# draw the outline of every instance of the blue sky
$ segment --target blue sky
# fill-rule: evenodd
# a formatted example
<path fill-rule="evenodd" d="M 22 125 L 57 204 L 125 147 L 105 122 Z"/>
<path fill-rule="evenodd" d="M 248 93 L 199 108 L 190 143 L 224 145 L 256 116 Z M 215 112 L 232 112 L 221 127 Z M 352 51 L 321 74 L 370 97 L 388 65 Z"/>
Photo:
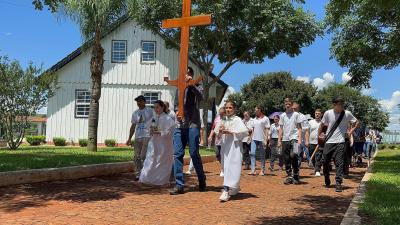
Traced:
<path fill-rule="evenodd" d="M 42 11 L 35 11 L 30 0 L 0 0 L 0 7 L 2 12 L 0 16 L 0 55 L 7 55 L 12 59 L 17 59 L 25 66 L 31 61 L 38 65 L 42 64 L 45 69 L 50 67 L 82 44 L 82 40 L 78 27 L 68 20 L 53 15 L 46 10 Z M 302 54 L 294 58 L 284 55 L 280 55 L 272 60 L 266 60 L 263 64 L 249 65 L 238 64 L 232 67 L 223 78 L 225 82 L 231 85 L 236 91 L 240 90 L 241 85 L 250 81 L 255 74 L 277 71 L 290 71 L 297 78 L 305 79 L 321 87 L 332 81 L 341 82 L 343 73 L 348 72 L 346 68 L 340 67 L 334 59 L 330 59 L 330 54 L 329 50 L 331 37 L 327 35 L 322 38 L 318 38 L 312 45 L 303 49 Z M 364 91 L 381 100 L 385 108 L 392 113 L 392 123 L 390 128 L 400 130 L 400 112 L 395 105 L 400 103 L 400 68 L 386 71 L 382 70 L 375 71 L 371 83 L 371 89 Z M 304 8 L 315 14 L 318 20 L 323 19 L 326 0 L 308 0 Z M 220 67 L 216 65 L 216 73 Z"/>

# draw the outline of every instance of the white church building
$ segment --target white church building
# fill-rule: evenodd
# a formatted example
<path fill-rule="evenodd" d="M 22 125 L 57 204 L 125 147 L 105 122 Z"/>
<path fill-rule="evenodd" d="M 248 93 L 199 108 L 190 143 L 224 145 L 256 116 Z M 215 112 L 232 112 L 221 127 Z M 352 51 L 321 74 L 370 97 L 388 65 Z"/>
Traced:
<path fill-rule="evenodd" d="M 116 139 L 119 144 L 125 143 L 128 137 L 131 115 L 137 108 L 134 98 L 144 94 L 150 107 L 157 100 L 169 101 L 172 108 L 175 92 L 175 87 L 168 86 L 162 78 L 168 75 L 170 79 L 177 79 L 179 60 L 179 48 L 166 48 L 166 42 L 163 36 L 142 28 L 132 20 L 126 18 L 121 20 L 102 38 L 101 43 L 105 51 L 104 60 L 104 70 L 102 80 L 102 90 L 99 113 L 98 138 L 99 145 L 103 143 L 105 139 Z M 46 139 L 51 144 L 53 137 L 64 137 L 67 141 L 77 143 L 79 138 L 87 138 L 91 83 L 90 72 L 90 50 L 82 51 L 80 47 L 60 61 L 51 68 L 58 78 L 58 89 L 53 97 L 49 99 L 47 110 L 47 120 Z M 210 90 L 210 97 L 209 104 L 220 104 L 228 85 L 219 80 Z M 204 74 L 195 60 L 191 59 L 188 64 L 195 70 L 195 75 Z"/>

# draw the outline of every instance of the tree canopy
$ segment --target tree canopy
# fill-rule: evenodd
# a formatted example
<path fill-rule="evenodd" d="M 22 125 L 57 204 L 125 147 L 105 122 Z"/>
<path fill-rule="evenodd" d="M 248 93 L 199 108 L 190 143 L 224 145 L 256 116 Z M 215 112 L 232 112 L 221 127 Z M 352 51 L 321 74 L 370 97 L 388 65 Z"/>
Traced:
<path fill-rule="evenodd" d="M 7 57 L 1 56 L 0 57 L 0 124 L 6 131 L 6 138 L 10 148 L 15 149 L 21 144 L 25 131 L 29 126 L 27 119 L 28 116 L 35 115 L 38 110 L 46 106 L 48 98 L 52 96 L 56 88 L 56 76 L 54 76 L 50 73 L 43 73 L 42 69 L 36 67 L 31 64 L 24 70 L 20 65 L 18 61 L 10 61 Z"/>
<path fill-rule="evenodd" d="M 331 55 L 338 61 L 341 66 L 349 68 L 349 75 L 353 78 L 349 81 L 349 85 L 358 87 L 362 86 L 369 87 L 369 83 L 373 71 L 380 68 L 391 69 L 398 66 L 400 62 L 400 3 L 396 0 L 331 0 L 326 8 L 326 25 L 328 28 L 328 32 L 333 33 L 333 40 L 331 46 Z"/>

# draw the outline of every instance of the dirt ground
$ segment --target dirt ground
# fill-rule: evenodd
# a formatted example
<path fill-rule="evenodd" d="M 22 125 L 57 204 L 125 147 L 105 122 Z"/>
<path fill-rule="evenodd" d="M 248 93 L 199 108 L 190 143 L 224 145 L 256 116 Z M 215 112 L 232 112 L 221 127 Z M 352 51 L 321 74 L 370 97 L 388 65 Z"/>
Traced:
<path fill-rule="evenodd" d="M 222 187 L 223 178 L 219 177 L 219 163 L 205 163 L 208 191 L 201 193 L 197 191 L 197 176 L 186 177 L 187 183 L 186 194 L 175 196 L 169 195 L 168 188 L 145 187 L 133 181 L 133 174 L 123 174 L 118 176 L 102 177 L 68 181 L 51 182 L 13 186 L 0 189 L 0 224 L 128 224 L 265 224 L 290 224 L 301 225 L 306 224 L 339 225 L 347 208 L 365 172 L 365 168 L 352 169 L 349 178 L 344 180 L 344 193 L 335 193 L 333 185 L 330 189 L 323 186 L 323 177 L 313 177 L 312 170 L 303 165 L 301 172 L 301 185 L 283 185 L 285 174 L 280 171 L 275 171 L 273 176 L 269 173 L 265 176 L 250 176 L 243 170 L 241 180 L 241 192 L 227 203 L 220 203 L 219 198 Z M 334 184 L 334 174 L 330 179 Z"/>

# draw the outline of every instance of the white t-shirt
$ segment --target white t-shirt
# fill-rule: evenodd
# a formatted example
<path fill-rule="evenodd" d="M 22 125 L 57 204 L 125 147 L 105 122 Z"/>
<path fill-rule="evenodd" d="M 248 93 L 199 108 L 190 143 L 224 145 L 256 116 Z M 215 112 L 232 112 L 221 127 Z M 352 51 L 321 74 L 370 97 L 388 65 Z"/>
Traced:
<path fill-rule="evenodd" d="M 153 117 L 154 113 L 153 109 L 146 107 L 145 108 L 141 110 L 139 109 L 137 110 L 132 114 L 131 123 L 136 125 L 135 132 L 135 139 L 140 138 L 146 137 L 150 137 L 150 131 L 151 121 Z"/>
<path fill-rule="evenodd" d="M 303 123 L 302 118 L 300 118 L 300 114 L 296 112 L 286 113 L 286 112 L 281 115 L 281 117 L 279 123 L 280 126 L 283 127 L 283 134 L 282 141 L 298 140 L 297 139 L 297 125 Z"/>
<path fill-rule="evenodd" d="M 243 119 L 244 120 L 242 120 L 245 125 L 250 131 L 253 130 L 254 126 L 254 122 L 253 120 L 255 119 L 251 118 L 247 121 Z M 247 142 L 249 138 L 249 135 L 247 135 L 243 140 L 243 142 Z"/>
<path fill-rule="evenodd" d="M 312 144 L 316 144 L 314 145 L 318 144 L 318 130 L 320 126 L 321 122 L 321 121 L 318 122 L 314 119 L 309 122 L 310 126 L 310 134 L 309 143 Z"/>
<path fill-rule="evenodd" d="M 344 143 L 345 141 L 345 135 L 346 135 L 349 122 L 354 123 L 358 120 L 353 116 L 353 114 L 352 113 L 346 110 L 343 118 L 337 129 L 332 133 L 334 134 L 330 137 L 326 143 Z M 330 110 L 326 111 L 321 121 L 324 125 L 329 127 L 328 128 L 326 134 L 327 136 L 328 134 L 338 118 L 339 118 L 340 114 L 341 113 L 335 113 L 333 109 Z"/>
<path fill-rule="evenodd" d="M 305 135 L 306 131 L 310 128 L 310 125 L 305 115 L 299 112 L 298 111 L 299 115 L 299 118 L 301 122 L 302 134 L 302 139 L 304 143 L 305 140 Z M 294 131 L 296 134 L 296 140 L 297 138 L 297 127 L 294 127 L 295 131 Z"/>
<path fill-rule="evenodd" d="M 266 128 L 270 128 L 270 124 L 269 119 L 267 116 L 263 116 L 262 118 L 257 118 L 259 117 L 254 118 L 253 123 L 253 140 L 258 141 L 266 141 L 264 140 L 267 134 L 265 134 L 265 130 Z"/>
<path fill-rule="evenodd" d="M 279 124 L 277 126 L 274 122 L 271 126 L 270 131 L 270 137 L 273 138 L 277 139 L 279 134 L 280 127 Z"/>

